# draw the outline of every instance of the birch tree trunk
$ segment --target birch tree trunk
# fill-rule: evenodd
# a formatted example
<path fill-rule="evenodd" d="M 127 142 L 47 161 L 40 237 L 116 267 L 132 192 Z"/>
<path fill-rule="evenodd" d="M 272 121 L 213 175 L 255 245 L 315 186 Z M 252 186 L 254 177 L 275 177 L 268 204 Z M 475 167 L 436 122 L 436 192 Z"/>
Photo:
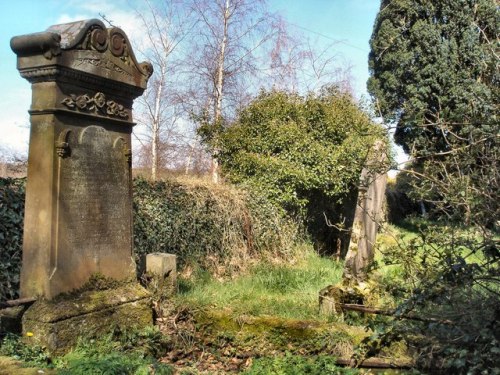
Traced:
<path fill-rule="evenodd" d="M 217 68 L 215 88 L 214 118 L 214 124 L 216 127 L 221 119 L 223 94 L 224 72 L 224 68 L 226 49 L 228 38 L 228 31 L 230 12 L 230 0 L 225 1 L 223 16 L 223 32 L 217 64 Z M 219 181 L 219 164 L 217 158 L 218 149 L 216 144 L 213 151 L 213 155 L 211 163 L 211 167 L 212 181 L 217 184 Z"/>
<path fill-rule="evenodd" d="M 160 76 L 157 82 L 155 102 L 154 107 L 154 111 L 152 121 L 152 141 L 151 154 L 152 158 L 151 163 L 151 179 L 156 182 L 158 171 L 159 161 L 158 152 L 160 141 L 160 130 L 161 120 L 160 115 L 161 95 L 162 97 L 165 81 L 165 69 L 162 65 L 160 71 Z"/>

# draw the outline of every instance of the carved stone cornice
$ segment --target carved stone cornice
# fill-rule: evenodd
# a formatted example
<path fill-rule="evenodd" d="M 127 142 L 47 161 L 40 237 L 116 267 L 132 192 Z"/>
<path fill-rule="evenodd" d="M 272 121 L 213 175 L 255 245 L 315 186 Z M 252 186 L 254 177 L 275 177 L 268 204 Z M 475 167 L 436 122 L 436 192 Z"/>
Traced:
<path fill-rule="evenodd" d="M 110 90 L 119 92 L 128 96 L 136 97 L 141 95 L 143 91 L 142 88 L 117 81 L 106 80 L 105 78 L 77 70 L 57 65 L 48 65 L 48 66 L 25 68 L 19 69 L 20 75 L 31 83 L 54 81 L 63 81 L 69 83 L 76 82 L 74 81 L 85 83 L 94 86 L 104 85 Z"/>
<path fill-rule="evenodd" d="M 130 86 L 129 93 L 135 97 L 139 96 L 146 87 L 148 80 L 152 73 L 152 65 L 147 62 L 139 63 L 134 54 L 130 43 L 125 33 L 120 29 L 115 27 L 107 29 L 101 21 L 94 19 L 51 26 L 44 32 L 14 37 L 11 41 L 11 47 L 18 57 L 18 68 L 22 76 L 33 83 L 62 78 L 75 79 L 83 82 L 105 84 L 106 80 L 110 85 L 119 86 Z"/>
<path fill-rule="evenodd" d="M 51 32 L 41 32 L 14 37 L 11 41 L 11 47 L 18 57 L 26 57 L 42 53 L 46 59 L 51 60 L 53 57 L 61 54 L 61 48 L 60 44 L 61 38 L 59 34 Z"/>

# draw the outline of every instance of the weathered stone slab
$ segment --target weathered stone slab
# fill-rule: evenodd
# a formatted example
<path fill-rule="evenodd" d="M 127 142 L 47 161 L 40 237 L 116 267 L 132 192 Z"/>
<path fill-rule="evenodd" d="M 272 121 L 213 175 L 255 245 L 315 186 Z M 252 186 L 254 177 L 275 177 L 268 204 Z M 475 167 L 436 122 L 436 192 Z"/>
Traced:
<path fill-rule="evenodd" d="M 168 279 L 170 284 L 175 287 L 177 276 L 176 255 L 172 254 L 162 253 L 152 253 L 146 255 L 146 272 L 149 274 L 154 275 L 163 279 Z"/>
<path fill-rule="evenodd" d="M 97 271 L 109 277 L 120 279 L 134 274 L 135 267 L 131 259 L 131 233 L 132 219 L 130 209 L 129 179 L 130 175 L 126 158 L 124 154 L 124 141 L 122 137 L 112 138 L 112 134 L 103 127 L 92 125 L 82 129 L 67 131 L 66 140 L 72 156 L 58 160 L 58 166 L 56 214 L 58 218 L 56 225 L 58 238 L 51 255 L 52 281 L 56 286 L 66 282 L 67 275 L 71 275 L 73 284 L 84 284 L 88 278 L 88 272 L 73 272 L 80 269 Z M 61 249 L 73 249 L 76 251 L 58 251 Z"/>
<path fill-rule="evenodd" d="M 22 327 L 21 322 L 22 316 L 27 307 L 23 306 L 16 306 L 14 307 L 9 307 L 0 309 L 0 334 L 11 333 L 17 333 L 15 334 L 21 333 Z"/>
<path fill-rule="evenodd" d="M 152 311 L 150 295 L 146 290 L 135 283 L 129 283 L 120 287 L 106 290 L 90 291 L 83 292 L 77 295 L 70 295 L 52 300 L 41 300 L 34 303 L 26 312 L 23 317 L 23 334 L 31 343 L 45 346 L 52 353 L 61 354 L 74 347 L 78 339 L 84 337 L 98 337 L 110 332 L 116 327 L 123 329 L 131 329 L 143 327 L 152 324 Z"/>
<path fill-rule="evenodd" d="M 387 163 L 386 147 L 383 142 L 377 141 L 373 148 L 373 152 L 362 171 L 360 179 L 360 183 L 357 203 L 348 251 L 345 258 L 344 279 L 357 283 L 365 281 L 367 274 L 367 268 L 374 259 L 374 247 L 379 226 L 383 218 L 383 207 L 385 200 L 385 193 L 387 182 L 387 175 L 386 171 Z"/>
<path fill-rule="evenodd" d="M 21 75 L 32 84 L 32 102 L 30 110 L 31 131 L 26 196 L 21 283 L 21 297 L 41 296 L 48 299 L 82 286 L 93 273 L 120 280 L 135 278 L 135 265 L 132 255 L 131 133 L 133 125 L 132 110 L 133 100 L 144 91 L 152 69 L 150 63 L 138 63 L 125 33 L 118 28 L 106 28 L 100 20 L 87 20 L 49 27 L 46 32 L 14 37 L 11 41 L 11 47 L 18 56 L 17 65 Z"/>

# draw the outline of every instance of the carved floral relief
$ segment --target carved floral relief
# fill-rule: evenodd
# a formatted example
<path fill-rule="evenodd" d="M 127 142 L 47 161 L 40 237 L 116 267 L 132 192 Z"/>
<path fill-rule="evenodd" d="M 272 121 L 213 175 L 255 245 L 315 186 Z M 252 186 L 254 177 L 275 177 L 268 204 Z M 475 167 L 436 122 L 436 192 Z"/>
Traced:
<path fill-rule="evenodd" d="M 73 94 L 63 99 L 61 103 L 71 109 L 88 112 L 96 114 L 127 119 L 129 118 L 129 113 L 124 107 L 124 106 L 112 100 L 106 100 L 105 94 L 98 92 L 92 97 L 86 94 L 79 95 Z"/>

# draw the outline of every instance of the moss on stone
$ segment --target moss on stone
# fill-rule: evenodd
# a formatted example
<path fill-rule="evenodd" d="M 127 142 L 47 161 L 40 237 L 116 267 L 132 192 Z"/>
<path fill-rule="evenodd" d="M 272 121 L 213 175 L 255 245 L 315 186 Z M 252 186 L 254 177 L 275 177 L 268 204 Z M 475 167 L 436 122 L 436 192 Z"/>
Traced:
<path fill-rule="evenodd" d="M 35 320 L 47 323 L 57 322 L 66 319 L 77 316 L 91 313 L 99 310 L 103 310 L 126 303 L 137 301 L 150 297 L 150 293 L 146 290 L 136 283 L 125 283 L 116 288 L 89 290 L 78 293 L 73 293 L 65 295 L 53 300 L 43 300 L 38 301 L 27 310 L 24 319 L 31 320 Z"/>
<path fill-rule="evenodd" d="M 12 374 L 21 375 L 38 375 L 42 373 L 40 368 L 27 367 L 23 367 L 23 363 L 12 358 L 8 357 L 0 356 L 0 375 L 14 375 Z M 43 374 L 47 375 L 56 374 L 55 370 L 43 368 Z"/>
<path fill-rule="evenodd" d="M 283 352 L 287 351 L 300 354 L 326 353 L 338 356 L 349 356 L 353 354 L 354 346 L 360 343 L 360 341 L 368 335 L 362 327 L 352 327 L 342 323 L 329 323 L 318 321 L 288 319 L 271 316 L 262 316 L 256 317 L 245 315 L 234 316 L 230 310 L 211 310 L 197 313 L 195 318 L 201 329 L 211 336 L 218 337 L 230 337 L 233 344 L 237 346 L 243 352 L 250 351 L 257 355 L 267 355 L 271 352 Z"/>
<path fill-rule="evenodd" d="M 23 332 L 26 342 L 44 346 L 52 353 L 60 354 L 65 352 L 76 344 L 79 338 L 100 336 L 118 327 L 122 329 L 139 328 L 152 324 L 152 312 L 150 294 L 138 284 L 129 283 L 123 285 L 116 289 L 85 291 L 78 295 L 73 294 L 53 301 L 41 300 L 32 305 L 23 316 Z"/>
<path fill-rule="evenodd" d="M 61 293 L 51 300 L 55 302 L 60 301 L 69 300 L 73 298 L 77 298 L 86 292 L 95 291 L 104 291 L 112 289 L 118 289 L 124 286 L 131 285 L 136 285 L 136 281 L 135 278 L 121 280 L 117 280 L 112 278 L 107 277 L 99 273 L 93 273 L 89 278 L 81 287 L 66 293 Z"/>

